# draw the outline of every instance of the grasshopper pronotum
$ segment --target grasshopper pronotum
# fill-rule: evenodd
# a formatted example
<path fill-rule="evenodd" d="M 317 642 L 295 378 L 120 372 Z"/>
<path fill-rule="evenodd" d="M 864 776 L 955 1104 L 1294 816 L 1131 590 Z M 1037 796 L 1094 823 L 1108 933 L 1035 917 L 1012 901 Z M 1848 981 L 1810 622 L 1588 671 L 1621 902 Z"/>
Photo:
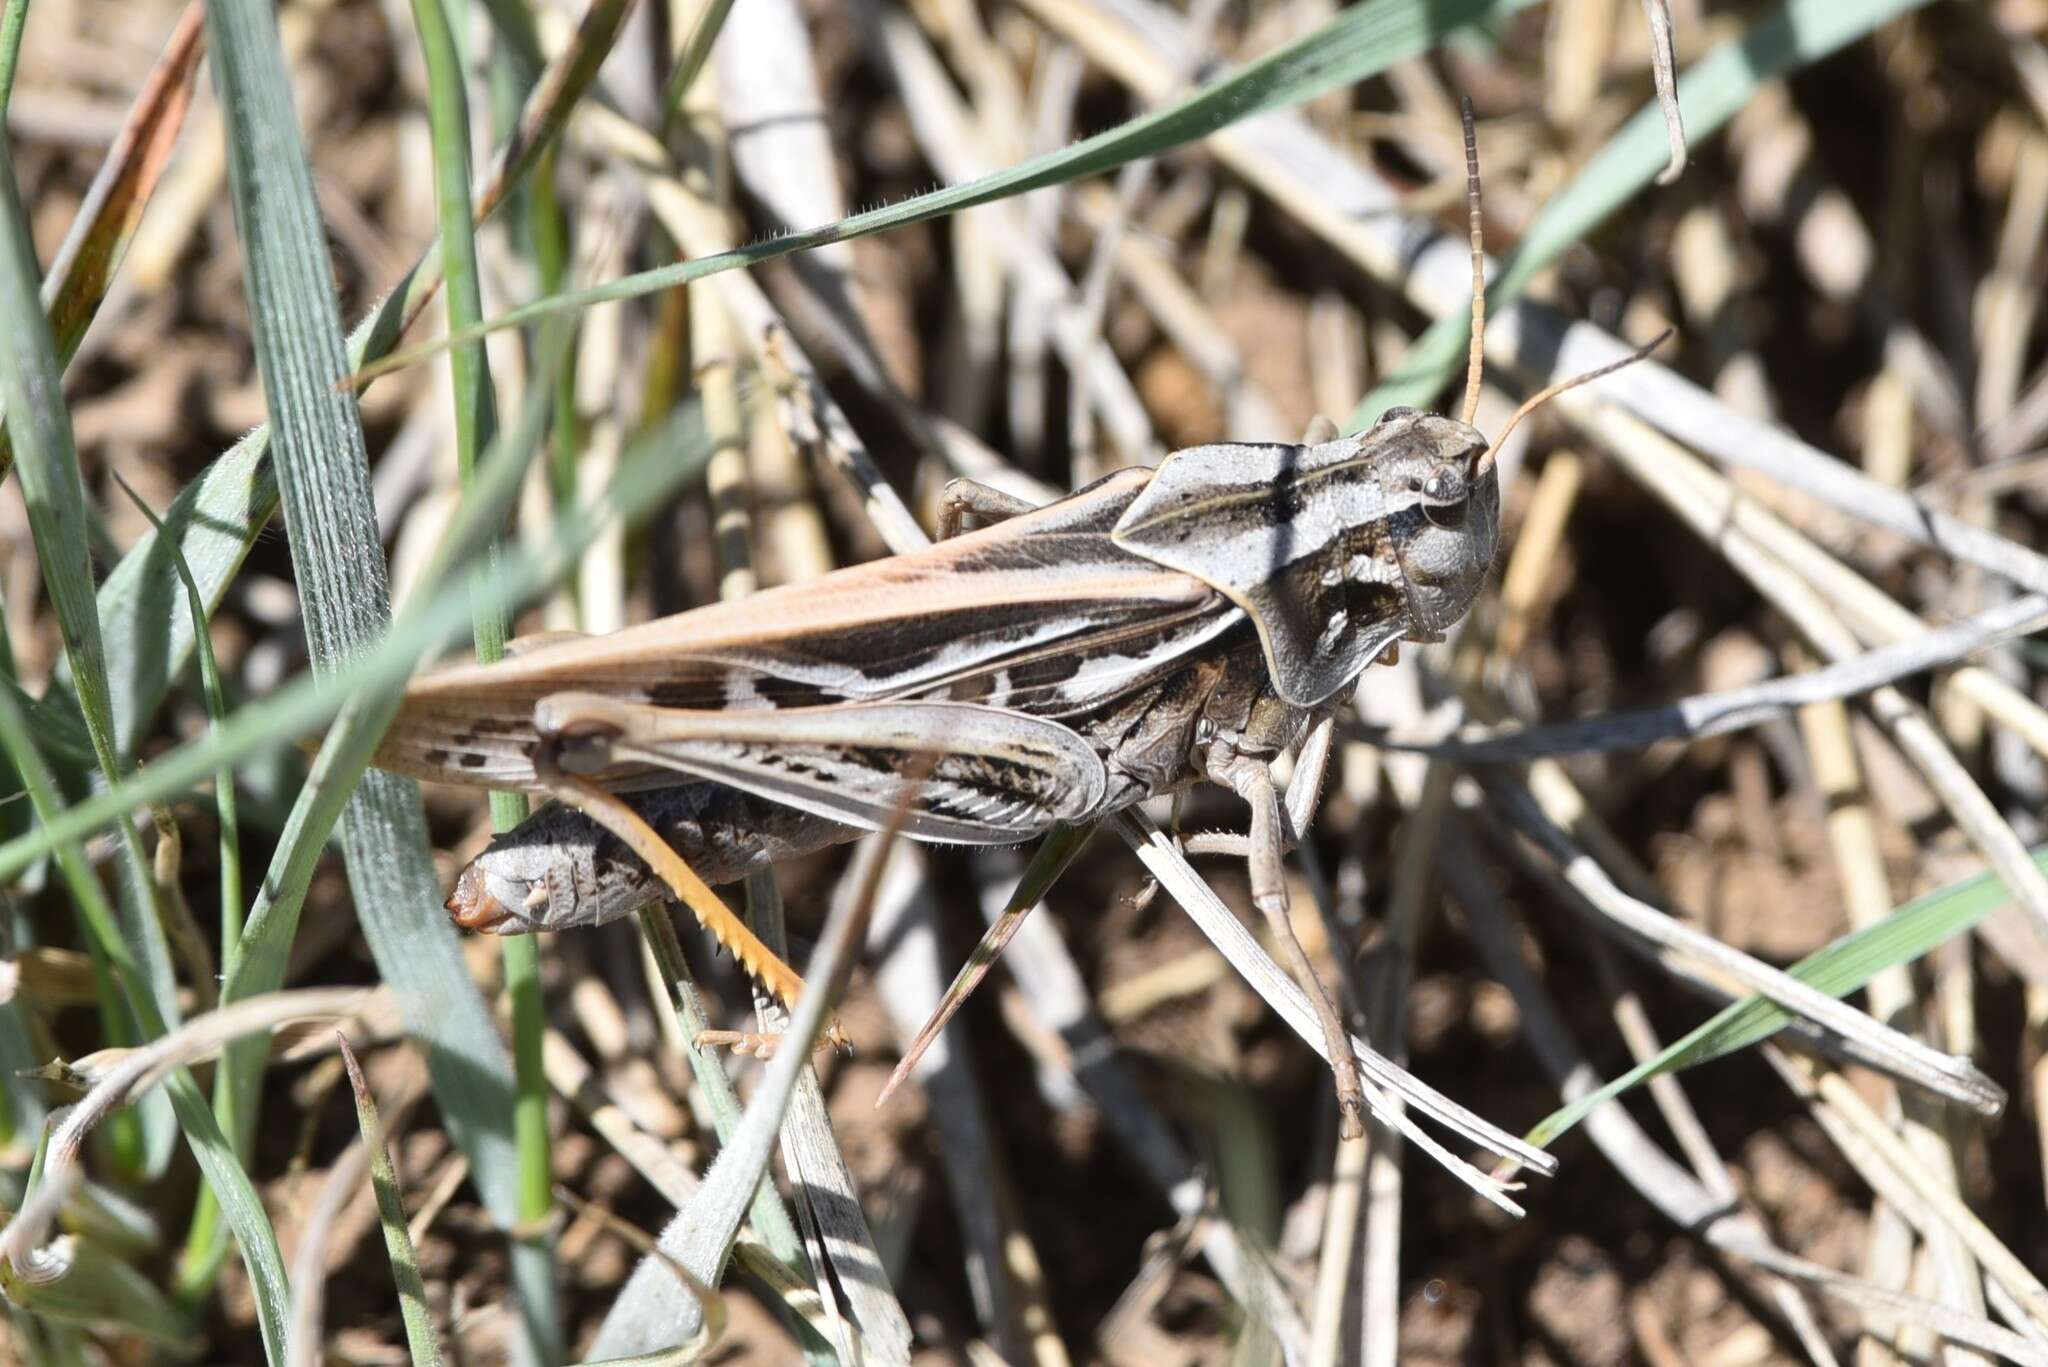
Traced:
<path fill-rule="evenodd" d="M 464 871 L 448 907 L 466 928 L 518 931 L 603 923 L 665 894 L 683 900 L 762 982 L 788 1000 L 801 984 L 705 887 L 887 825 L 935 843 L 1012 844 L 1205 780 L 1233 789 L 1249 803 L 1251 895 L 1317 1011 L 1334 1064 L 1344 1131 L 1357 1132 L 1365 1104 L 1346 1032 L 1289 927 L 1281 854 L 1313 815 L 1331 720 L 1364 670 L 1403 641 L 1437 641 L 1466 614 L 1494 558 L 1499 519 L 1494 447 L 1471 423 L 1479 395 L 1484 295 L 1476 147 L 1468 104 L 1465 129 L 1474 278 L 1472 347 L 1461 419 L 1390 409 L 1366 432 L 1303 444 L 1215 444 L 1175 451 L 1158 469 L 1126 468 L 1041 508 L 964 480 L 948 487 L 939 541 L 931 547 L 596 637 L 550 641 L 499 663 L 451 668 L 417 679 L 374 762 L 425 779 L 544 792 L 564 799 L 498 840 Z M 1298 744 L 1305 756 L 1284 796 L 1272 776 L 1274 759 Z M 1525 402 L 1500 435 L 1560 387 Z M 990 525 L 960 533 L 969 514 Z"/>

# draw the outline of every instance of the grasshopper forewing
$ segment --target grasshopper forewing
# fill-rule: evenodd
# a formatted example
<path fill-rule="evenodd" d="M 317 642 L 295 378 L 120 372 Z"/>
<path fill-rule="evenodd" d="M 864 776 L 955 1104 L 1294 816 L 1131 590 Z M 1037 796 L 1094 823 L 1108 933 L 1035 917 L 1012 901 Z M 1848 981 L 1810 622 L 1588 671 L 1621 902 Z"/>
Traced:
<path fill-rule="evenodd" d="M 552 694 L 574 692 L 694 712 L 807 707 L 925 697 L 1029 709 L 1052 718 L 1084 712 L 1104 696 L 1141 681 L 1229 629 L 1230 604 L 1205 582 L 1121 552 L 1108 537 L 1118 517 L 1146 485 L 1152 472 L 1129 469 L 1042 510 L 913 553 L 849 568 L 810 583 L 773 589 L 741 601 L 711 605 L 604 636 L 555 640 L 492 665 L 454 666 L 414 681 L 377 763 L 418 777 L 500 788 L 547 790 L 535 766 L 535 706 Z M 624 790 L 674 782 L 660 765 L 628 763 L 606 774 L 608 785 Z"/>
<path fill-rule="evenodd" d="M 1177 451 L 1157 469 L 1125 469 L 1037 510 L 963 481 L 950 488 L 948 526 L 965 510 L 999 521 L 924 549 L 609 634 L 552 641 L 493 665 L 455 667 L 416 680 L 374 762 L 425 779 L 558 793 L 578 809 L 544 808 L 466 868 L 449 905 L 464 926 L 501 930 L 555 929 L 613 919 L 664 893 L 683 901 L 762 979 L 788 997 L 798 980 L 741 927 L 705 887 L 888 824 L 924 841 L 1013 844 L 1205 780 L 1233 789 L 1249 803 L 1251 890 L 1283 957 L 1318 1007 L 1348 1133 L 1357 1132 L 1364 1102 L 1347 1034 L 1291 931 L 1280 855 L 1312 815 L 1321 763 L 1301 763 L 1284 805 L 1270 766 L 1314 729 L 1318 742 L 1361 672 L 1400 641 L 1437 641 L 1465 615 L 1493 562 L 1499 493 L 1490 443 L 1470 423 L 1480 382 L 1475 341 L 1462 421 L 1397 408 L 1365 432 L 1307 444 L 1220 444 Z M 1477 167 L 1468 106 L 1466 132 L 1475 263 L 1479 263 Z M 1475 269 L 1474 324 L 1483 322 L 1483 289 Z"/>

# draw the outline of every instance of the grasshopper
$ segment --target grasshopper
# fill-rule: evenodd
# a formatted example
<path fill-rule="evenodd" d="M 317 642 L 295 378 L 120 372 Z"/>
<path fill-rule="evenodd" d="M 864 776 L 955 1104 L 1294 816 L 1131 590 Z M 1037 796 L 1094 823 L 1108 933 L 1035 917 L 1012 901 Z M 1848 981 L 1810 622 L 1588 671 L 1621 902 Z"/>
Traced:
<path fill-rule="evenodd" d="M 463 871 L 448 906 L 462 927 L 509 933 L 603 923 L 672 893 L 765 984 L 788 1001 L 801 985 L 705 888 L 888 825 L 922 841 L 1009 846 L 1205 780 L 1231 789 L 1248 803 L 1251 896 L 1316 1009 L 1331 1049 L 1345 1132 L 1357 1133 L 1365 1103 L 1346 1032 L 1290 928 L 1281 855 L 1312 818 L 1333 717 L 1367 667 L 1407 642 L 1437 642 L 1466 615 L 1494 559 L 1500 516 L 1495 447 L 1475 428 L 1484 304 L 1476 152 L 1468 104 L 1465 129 L 1474 274 L 1472 355 L 1461 419 L 1395 408 L 1362 433 L 1297 444 L 1218 443 L 1175 451 L 1157 468 L 1126 468 L 1040 508 L 966 480 L 949 484 L 932 546 L 601 636 L 548 641 L 494 664 L 451 667 L 414 681 L 374 763 L 418 778 L 565 796 L 502 837 Z M 1297 745 L 1301 756 L 1284 797 L 1273 778 L 1274 760 Z M 1559 387 L 1526 402 L 1501 435 Z"/>

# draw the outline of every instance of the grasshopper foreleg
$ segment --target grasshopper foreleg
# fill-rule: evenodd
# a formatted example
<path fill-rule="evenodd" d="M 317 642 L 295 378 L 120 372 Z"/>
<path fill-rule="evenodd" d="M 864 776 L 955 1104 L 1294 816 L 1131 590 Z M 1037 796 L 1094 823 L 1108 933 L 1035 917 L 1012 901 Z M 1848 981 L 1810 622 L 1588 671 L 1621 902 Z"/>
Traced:
<path fill-rule="evenodd" d="M 1282 853 L 1292 851 L 1309 828 L 1317 809 L 1333 737 L 1334 717 L 1326 715 L 1315 722 L 1299 747 L 1285 798 L 1286 827 L 1282 832 Z M 1253 850 L 1249 837 L 1222 832 L 1189 835 L 1183 842 L 1187 853 L 1250 859 Z"/>

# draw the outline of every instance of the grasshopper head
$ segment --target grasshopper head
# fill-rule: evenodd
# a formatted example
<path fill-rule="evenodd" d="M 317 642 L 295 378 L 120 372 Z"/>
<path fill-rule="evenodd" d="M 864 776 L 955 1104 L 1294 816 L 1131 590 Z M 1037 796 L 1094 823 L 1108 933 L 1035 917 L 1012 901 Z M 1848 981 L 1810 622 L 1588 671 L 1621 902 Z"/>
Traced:
<path fill-rule="evenodd" d="M 1275 692 L 1294 706 L 1317 707 L 1349 685 L 1387 646 L 1404 636 L 1436 640 L 1466 614 L 1490 567 L 1498 543 L 1498 480 L 1486 440 L 1473 425 L 1482 379 L 1485 289 L 1476 129 L 1468 100 L 1463 115 L 1473 272 L 1472 329 L 1462 420 L 1390 408 L 1369 431 L 1312 446 L 1221 445 L 1194 448 L 1171 455 L 1112 530 L 1114 543 L 1134 554 L 1202 579 L 1234 602 L 1256 623 Z M 1530 412 L 1556 394 L 1639 360 L 1662 342 L 1661 338 L 1632 355 L 1543 390 L 1526 401 L 1500 430 L 1498 443 Z"/>
<path fill-rule="evenodd" d="M 1436 637 L 1462 619 L 1476 596 L 1491 565 L 1498 539 L 1498 482 L 1485 437 L 1469 424 L 1435 415 L 1393 408 L 1361 439 L 1377 448 L 1373 469 L 1389 506 L 1405 510 L 1389 521 L 1389 545 L 1399 569 L 1412 635 Z"/>

